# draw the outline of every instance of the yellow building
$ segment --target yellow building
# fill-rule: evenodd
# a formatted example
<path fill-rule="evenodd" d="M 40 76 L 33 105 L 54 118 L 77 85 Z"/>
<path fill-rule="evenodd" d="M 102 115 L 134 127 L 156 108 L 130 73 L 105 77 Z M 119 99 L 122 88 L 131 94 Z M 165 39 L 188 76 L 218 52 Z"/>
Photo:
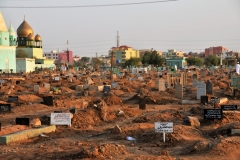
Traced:
<path fill-rule="evenodd" d="M 125 45 L 118 47 L 112 47 L 109 53 L 110 58 L 112 53 L 113 55 L 113 56 L 116 60 L 117 63 L 123 63 L 127 60 L 131 58 L 140 58 L 140 54 L 139 50 L 135 50 L 131 47 Z"/>

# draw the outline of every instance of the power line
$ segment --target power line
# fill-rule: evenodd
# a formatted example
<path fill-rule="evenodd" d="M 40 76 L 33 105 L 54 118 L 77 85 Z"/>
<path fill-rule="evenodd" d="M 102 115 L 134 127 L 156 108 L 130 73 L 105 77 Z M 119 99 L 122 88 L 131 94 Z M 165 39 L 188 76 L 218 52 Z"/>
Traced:
<path fill-rule="evenodd" d="M 111 4 L 95 5 L 89 5 L 73 6 L 0 6 L 0 8 L 83 8 L 98 7 L 106 7 L 119 6 L 134 5 L 147 4 L 162 3 L 168 2 L 179 1 L 177 0 L 163 0 L 161 1 L 156 1 L 144 2 L 128 3 L 115 4 Z"/>

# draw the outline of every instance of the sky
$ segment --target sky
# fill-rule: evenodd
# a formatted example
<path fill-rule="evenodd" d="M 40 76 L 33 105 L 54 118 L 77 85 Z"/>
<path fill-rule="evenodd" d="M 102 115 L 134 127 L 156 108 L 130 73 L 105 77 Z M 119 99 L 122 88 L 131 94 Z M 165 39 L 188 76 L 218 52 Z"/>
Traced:
<path fill-rule="evenodd" d="M 158 0 L 62 0 L 0 0 L 0 8 L 8 28 L 11 22 L 16 31 L 26 15 L 26 20 L 34 30 L 34 34 L 40 34 L 42 38 L 44 52 L 49 52 L 53 50 L 65 50 L 68 48 L 73 51 L 73 55 L 86 56 L 91 57 L 96 56 L 107 55 L 111 47 L 116 47 L 116 41 L 117 31 L 119 32 L 120 40 L 120 45 L 127 45 L 139 50 L 142 49 L 152 49 L 165 52 L 169 49 L 175 49 L 178 51 L 191 52 L 203 52 L 206 48 L 214 46 L 224 46 L 230 50 L 235 50 L 240 52 L 240 0 L 179 0 L 155 3 L 149 3 L 133 5 L 124 5 L 99 7 L 82 7 L 84 6 L 114 4 L 123 4 L 143 2 L 155 2 Z M 63 8 L 20 8 L 23 7 L 52 7 L 63 6 Z M 65 8 L 67 6 L 76 6 Z"/>

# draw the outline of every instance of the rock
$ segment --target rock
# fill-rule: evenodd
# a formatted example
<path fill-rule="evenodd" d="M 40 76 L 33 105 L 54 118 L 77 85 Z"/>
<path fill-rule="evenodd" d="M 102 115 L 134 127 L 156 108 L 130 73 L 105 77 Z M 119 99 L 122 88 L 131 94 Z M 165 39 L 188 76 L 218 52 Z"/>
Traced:
<path fill-rule="evenodd" d="M 117 125 L 113 128 L 112 133 L 115 134 L 121 134 L 122 132 L 121 128 Z"/>
<path fill-rule="evenodd" d="M 30 121 L 30 125 L 34 127 L 39 126 L 41 126 L 41 120 L 39 118 L 35 118 Z"/>
<path fill-rule="evenodd" d="M 200 127 L 200 123 L 198 119 L 198 118 L 190 116 L 187 116 L 186 118 L 185 116 L 184 123 L 185 124 L 189 125 L 193 127 Z"/>

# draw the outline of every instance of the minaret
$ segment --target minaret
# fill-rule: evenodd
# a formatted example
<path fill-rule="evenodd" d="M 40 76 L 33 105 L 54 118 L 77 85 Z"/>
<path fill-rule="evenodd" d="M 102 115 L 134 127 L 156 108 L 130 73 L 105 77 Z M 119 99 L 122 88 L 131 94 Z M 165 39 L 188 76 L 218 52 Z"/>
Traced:
<path fill-rule="evenodd" d="M 118 33 L 118 30 L 117 33 L 117 37 L 116 35 L 117 41 L 117 47 L 119 48 L 120 37 Z"/>

